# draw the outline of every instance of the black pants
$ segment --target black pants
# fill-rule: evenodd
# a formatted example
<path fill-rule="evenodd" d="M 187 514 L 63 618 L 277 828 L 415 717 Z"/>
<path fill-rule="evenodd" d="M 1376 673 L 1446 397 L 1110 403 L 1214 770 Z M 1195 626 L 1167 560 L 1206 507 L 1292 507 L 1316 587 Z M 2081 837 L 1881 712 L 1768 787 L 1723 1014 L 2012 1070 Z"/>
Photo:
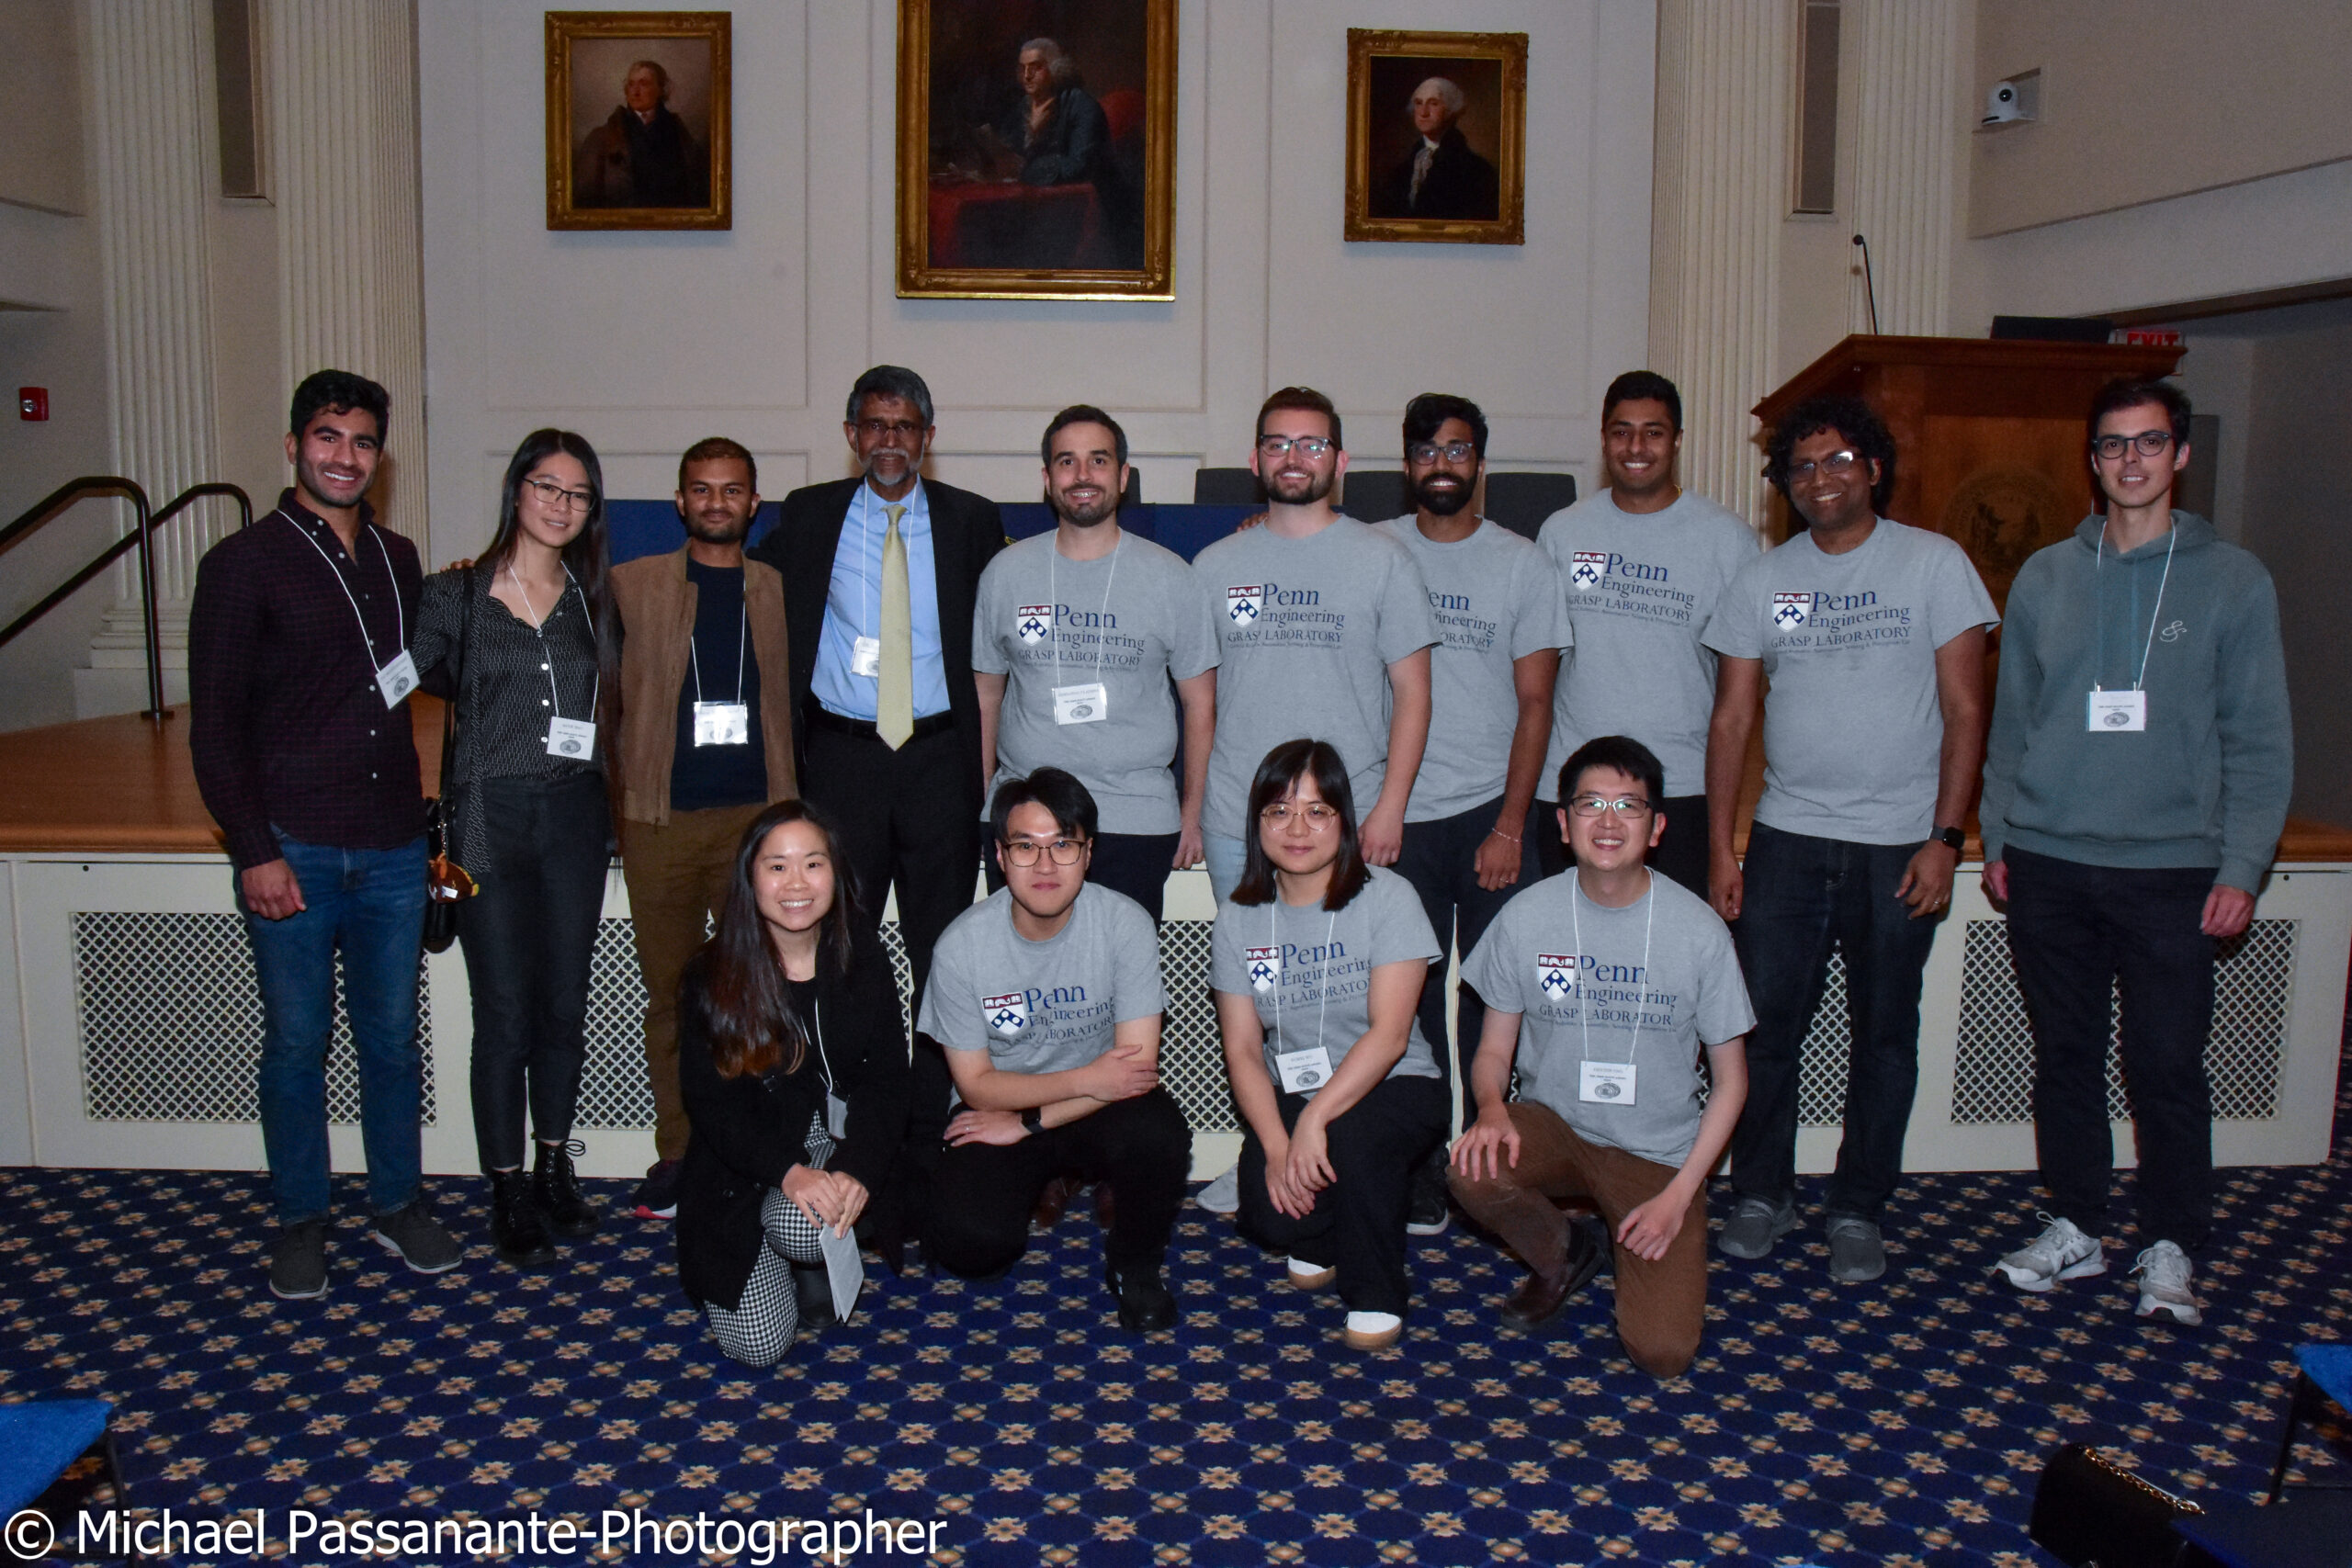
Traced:
<path fill-rule="evenodd" d="M 583 772 L 559 780 L 491 779 L 473 787 L 463 808 L 482 814 L 487 864 L 470 866 L 481 891 L 460 907 L 459 941 L 467 963 L 473 1029 L 469 1083 L 479 1156 L 485 1170 L 519 1168 L 524 1162 L 526 1104 L 532 1132 L 542 1142 L 570 1138 L 584 1058 L 584 1032 L 591 964 L 610 862 L 610 820 L 603 777 Z"/>
<path fill-rule="evenodd" d="M 1668 823 L 1659 842 L 1648 852 L 1647 864 L 1656 872 L 1666 875 L 1704 900 L 1708 896 L 1709 849 L 1707 796 L 1666 797 L 1661 806 Z M 1540 847 L 1542 875 L 1553 875 L 1566 868 L 1569 855 L 1557 822 L 1558 802 L 1536 801 L 1531 813 L 1527 841 Z"/>
<path fill-rule="evenodd" d="M 1181 1107 L 1164 1088 L 1107 1105 L 1080 1120 L 1045 1130 L 1009 1145 L 968 1144 L 944 1148 L 940 1156 L 922 1231 L 926 1259 L 963 1277 L 993 1276 L 1017 1261 L 1026 1249 L 1030 1215 L 1047 1179 L 1073 1170 L 1091 1182 L 1106 1182 L 1115 1197 L 1114 1222 L 1105 1246 L 1108 1261 L 1122 1269 L 1160 1269 L 1189 1172 L 1192 1135 Z"/>
<path fill-rule="evenodd" d="M 1453 1052 L 1448 1053 L 1445 999 L 1447 954 L 1456 950 L 1466 960 L 1500 908 L 1521 888 L 1517 883 L 1491 892 L 1479 886 L 1475 863 L 1476 853 L 1497 821 L 1500 803 L 1498 799 L 1451 817 L 1405 825 L 1400 855 L 1393 869 L 1413 885 L 1440 944 L 1441 955 L 1430 964 L 1419 1006 L 1418 1021 L 1432 1050 L 1443 1081 L 1449 1081 L 1453 1059 L 1459 1060 L 1463 1084 L 1467 1085 L 1487 1009 L 1467 985 L 1459 987 Z M 1464 1121 L 1476 1119 L 1476 1106 L 1465 1098 Z"/>
<path fill-rule="evenodd" d="M 1921 983 L 1939 919 L 1915 919 L 1894 891 L 1919 844 L 1872 845 L 1784 832 L 1757 822 L 1750 832 L 1742 914 L 1732 933 L 1758 1021 L 1747 1039 L 1748 1092 L 1730 1145 L 1734 1192 L 1779 1203 L 1793 1194 L 1801 1050 L 1823 996 L 1833 942 L 1842 953 L 1851 1040 L 1840 1149 L 1824 1203 L 1827 1213 L 1877 1221 L 1902 1172 L 1903 1145 L 1917 1086 Z"/>
<path fill-rule="evenodd" d="M 2010 847 L 2004 855 L 2009 877 L 2008 927 L 2015 963 L 2036 1038 L 2034 1111 L 2040 1168 L 2055 1212 L 2095 1237 L 2103 1232 L 2113 1174 L 2113 1142 L 2107 1111 L 2106 1069 L 2114 989 L 2120 985 L 2120 1053 L 2135 1124 L 2138 1158 L 2138 1223 L 2143 1247 L 2165 1239 L 2193 1252 L 2208 1237 L 2212 1200 L 2211 1100 L 2203 1057 L 2213 1010 L 2215 941 L 2200 931 L 2203 907 L 2215 881 L 2211 869 L 2125 869 L 2082 864 Z"/>
<path fill-rule="evenodd" d="M 1163 919 L 1165 884 L 1171 870 L 1180 834 L 1137 835 L 1099 833 L 1094 841 L 1094 852 L 1087 872 L 1087 881 L 1118 891 L 1142 906 L 1158 926 Z M 983 867 L 989 890 L 993 894 L 1006 884 L 992 844 L 983 849 Z"/>
<path fill-rule="evenodd" d="M 1392 1077 L 1382 1081 L 1327 1128 L 1327 1146 L 1335 1179 L 1302 1220 L 1275 1210 L 1266 1188 L 1266 1153 L 1254 1130 L 1246 1126 L 1238 1168 L 1239 1223 L 1245 1234 L 1303 1262 L 1338 1269 L 1338 1292 L 1349 1309 L 1403 1314 L 1408 1302 L 1405 1224 L 1411 1175 L 1446 1132 L 1446 1089 L 1436 1077 Z M 1285 1129 L 1293 1127 L 1309 1101 L 1304 1097 L 1277 1090 L 1277 1106 Z"/>

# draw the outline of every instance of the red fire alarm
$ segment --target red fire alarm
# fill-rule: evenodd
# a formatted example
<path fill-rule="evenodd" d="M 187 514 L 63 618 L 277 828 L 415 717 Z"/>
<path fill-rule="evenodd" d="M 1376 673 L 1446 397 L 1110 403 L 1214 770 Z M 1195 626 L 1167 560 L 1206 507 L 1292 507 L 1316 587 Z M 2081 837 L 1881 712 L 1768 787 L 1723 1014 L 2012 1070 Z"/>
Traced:
<path fill-rule="evenodd" d="M 46 422 L 49 418 L 49 395 L 46 388 L 24 387 L 19 389 L 20 419 L 30 422 Z"/>

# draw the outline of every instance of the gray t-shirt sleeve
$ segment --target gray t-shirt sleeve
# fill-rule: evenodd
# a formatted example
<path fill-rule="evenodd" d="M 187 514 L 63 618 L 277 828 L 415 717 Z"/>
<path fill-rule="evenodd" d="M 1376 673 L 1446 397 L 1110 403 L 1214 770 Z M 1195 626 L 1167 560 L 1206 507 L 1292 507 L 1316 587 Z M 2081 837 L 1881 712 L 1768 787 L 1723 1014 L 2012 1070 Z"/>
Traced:
<path fill-rule="evenodd" d="M 1238 933 L 1245 916 L 1240 907 L 1229 903 L 1220 904 L 1212 928 L 1209 983 L 1211 990 L 1249 996 L 1252 990 L 1244 970 L 1242 948 L 1246 945 Z"/>
<path fill-rule="evenodd" d="M 1573 644 L 1573 633 L 1566 613 L 1563 590 L 1557 568 L 1547 552 L 1538 549 L 1514 553 L 1517 590 L 1510 652 L 1513 660 L 1547 649 L 1564 650 Z"/>
<path fill-rule="evenodd" d="M 1102 922 L 1116 993 L 1114 1022 L 1121 1023 L 1159 1015 L 1165 1011 L 1165 998 L 1159 960 L 1158 933 L 1148 912 L 1131 899 L 1105 889 L 1094 890 L 1105 895 L 1106 916 Z"/>
<path fill-rule="evenodd" d="M 1008 653 L 999 646 L 996 634 L 1009 623 L 1005 599 L 1009 573 L 1004 569 L 1007 558 L 1001 551 L 983 572 L 975 598 L 971 643 L 972 667 L 976 672 L 1003 675 L 1012 669 Z"/>
<path fill-rule="evenodd" d="M 1379 592 L 1377 649 L 1383 663 L 1393 665 L 1419 649 L 1435 645 L 1441 637 L 1430 605 L 1426 583 L 1418 565 L 1403 546 L 1381 536 L 1389 564 Z"/>
<path fill-rule="evenodd" d="M 1169 662 L 1170 673 L 1180 682 L 1218 667 L 1222 660 L 1222 648 L 1217 629 L 1217 617 L 1223 604 L 1213 604 L 1209 591 L 1189 562 L 1182 564 L 1182 583 L 1170 586 L 1170 609 L 1172 622 Z"/>
<path fill-rule="evenodd" d="M 961 933 L 952 926 L 936 943 L 915 1028 L 949 1049 L 986 1052 L 989 1046 L 987 1029 L 967 999 L 975 995 L 970 970 L 973 929 L 968 925 Z"/>
<path fill-rule="evenodd" d="M 1939 539 L 1928 577 L 1928 621 L 1932 644 L 1937 649 L 1973 626 L 1990 627 L 1999 625 L 1998 615 L 1974 565 L 1957 544 Z"/>
<path fill-rule="evenodd" d="M 1518 922 L 1512 912 L 1525 895 L 1522 891 L 1498 912 L 1462 965 L 1462 983 L 1471 987 L 1490 1010 L 1507 1013 L 1524 1013 L 1527 1006 L 1520 967 L 1511 962 L 1511 954 L 1519 949 Z"/>
<path fill-rule="evenodd" d="M 1769 596 L 1758 564 L 1764 558 L 1760 557 L 1736 571 L 1724 591 L 1701 637 L 1702 644 L 1723 656 L 1760 660 L 1764 652 L 1764 613 Z"/>
<path fill-rule="evenodd" d="M 1374 870 L 1359 897 L 1366 899 L 1372 967 L 1416 959 L 1438 961 L 1442 952 L 1433 929 L 1410 883 L 1401 876 Z"/>

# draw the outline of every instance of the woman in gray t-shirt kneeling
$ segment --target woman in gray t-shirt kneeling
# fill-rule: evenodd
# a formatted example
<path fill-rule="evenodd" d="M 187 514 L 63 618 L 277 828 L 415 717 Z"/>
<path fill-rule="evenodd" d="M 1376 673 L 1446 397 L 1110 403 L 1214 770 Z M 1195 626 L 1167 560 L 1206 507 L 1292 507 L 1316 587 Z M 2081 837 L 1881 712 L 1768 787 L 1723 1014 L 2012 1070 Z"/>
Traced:
<path fill-rule="evenodd" d="M 1357 1349 L 1381 1350 L 1398 1341 L 1407 1298 L 1405 1220 L 1410 1175 L 1444 1134 L 1448 1095 L 1415 1013 L 1429 963 L 1440 956 L 1437 940 L 1409 884 L 1363 861 L 1347 771 L 1335 749 L 1321 740 L 1295 739 L 1277 747 L 1261 762 L 1250 788 L 1245 873 L 1214 927 L 1211 974 L 1228 1073 L 1246 1125 L 1239 1166 L 1240 1225 L 1257 1241 L 1287 1253 L 1289 1283 L 1310 1292 L 1336 1283 L 1348 1310 L 1345 1341 Z"/>

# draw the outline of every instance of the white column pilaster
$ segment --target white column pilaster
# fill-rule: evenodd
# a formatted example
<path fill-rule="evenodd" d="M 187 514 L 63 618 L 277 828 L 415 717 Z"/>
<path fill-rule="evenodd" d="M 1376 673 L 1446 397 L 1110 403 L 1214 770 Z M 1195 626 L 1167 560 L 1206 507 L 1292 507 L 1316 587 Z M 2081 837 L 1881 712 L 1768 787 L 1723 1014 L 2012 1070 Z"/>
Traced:
<path fill-rule="evenodd" d="M 1851 211 L 1856 230 L 1870 236 L 1877 292 L 1878 331 L 1893 335 L 1939 335 L 1947 333 L 1953 248 L 1956 141 L 1962 137 L 1958 69 L 1964 8 L 1947 0 L 1846 0 L 1845 14 L 1855 32 L 1847 59 L 1854 110 Z M 1870 331 L 1866 301 L 1857 297 L 1852 331 Z"/>

